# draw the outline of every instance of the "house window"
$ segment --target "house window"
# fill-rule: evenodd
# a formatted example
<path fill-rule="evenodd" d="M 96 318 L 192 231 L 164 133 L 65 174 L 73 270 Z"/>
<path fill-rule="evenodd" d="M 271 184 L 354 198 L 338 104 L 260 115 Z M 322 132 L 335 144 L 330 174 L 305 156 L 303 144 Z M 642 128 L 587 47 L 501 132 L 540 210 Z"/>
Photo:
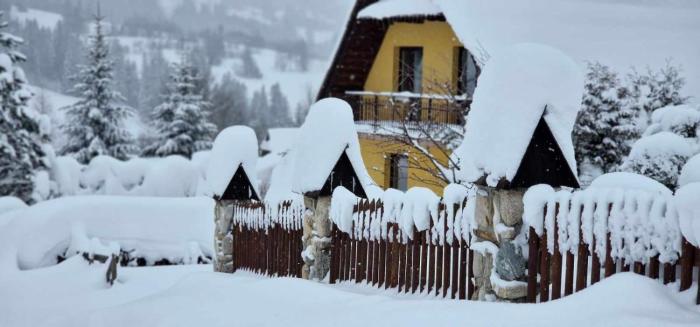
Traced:
<path fill-rule="evenodd" d="M 408 157 L 405 155 L 400 155 L 396 154 L 389 157 L 388 162 L 389 170 L 387 187 L 403 191 L 406 191 L 408 187 Z"/>
<path fill-rule="evenodd" d="M 401 47 L 399 50 L 398 75 L 398 92 L 404 92 L 421 93 L 422 89 L 421 81 L 422 79 L 422 71 L 423 49 L 419 47 Z"/>
<path fill-rule="evenodd" d="M 477 84 L 477 79 L 480 72 L 473 55 L 466 49 L 461 47 L 458 48 L 457 79 L 457 89 L 459 94 L 467 95 L 468 99 L 472 97 Z"/>

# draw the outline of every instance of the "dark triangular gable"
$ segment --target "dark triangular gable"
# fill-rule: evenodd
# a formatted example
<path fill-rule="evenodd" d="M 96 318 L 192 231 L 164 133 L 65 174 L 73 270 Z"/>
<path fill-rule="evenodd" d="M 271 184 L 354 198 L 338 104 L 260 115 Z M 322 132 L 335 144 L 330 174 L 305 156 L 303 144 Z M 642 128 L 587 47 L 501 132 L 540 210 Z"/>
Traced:
<path fill-rule="evenodd" d="M 336 187 L 342 186 L 352 192 L 357 196 L 362 198 L 366 198 L 366 193 L 346 152 L 344 151 L 338 160 L 323 186 L 321 190 L 315 195 L 318 196 L 331 196 Z"/>
<path fill-rule="evenodd" d="M 519 167 L 513 179 L 509 184 L 509 188 L 525 188 L 539 184 L 547 184 L 553 187 L 566 187 L 579 188 L 580 186 L 575 175 L 571 170 L 569 165 L 551 130 L 542 116 L 533 134 L 532 138 L 522 159 Z"/>
<path fill-rule="evenodd" d="M 220 199 L 223 200 L 254 200 L 259 201 L 260 199 L 244 169 L 242 163 L 237 169 L 235 173 L 231 179 L 225 191 Z"/>

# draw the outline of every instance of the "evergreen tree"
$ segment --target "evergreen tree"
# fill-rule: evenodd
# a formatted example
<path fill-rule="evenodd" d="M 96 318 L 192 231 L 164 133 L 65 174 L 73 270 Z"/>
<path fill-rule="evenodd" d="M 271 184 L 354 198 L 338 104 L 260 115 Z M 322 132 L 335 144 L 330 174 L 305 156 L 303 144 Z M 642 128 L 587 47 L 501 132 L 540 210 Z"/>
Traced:
<path fill-rule="evenodd" d="M 141 89 L 140 94 L 141 94 L 139 107 L 143 110 L 150 110 L 161 103 L 161 95 L 167 92 L 167 83 L 169 72 L 169 67 L 167 62 L 163 56 L 160 48 L 155 47 L 149 51 L 149 53 L 143 64 Z"/>
<path fill-rule="evenodd" d="M 241 66 L 238 70 L 236 74 L 244 78 L 258 79 L 262 78 L 262 74 L 255 61 L 252 56 L 250 48 L 246 47 L 243 53 L 241 58 L 242 62 Z"/>
<path fill-rule="evenodd" d="M 213 88 L 211 96 L 212 107 L 211 105 L 212 119 L 220 130 L 233 125 L 249 125 L 251 117 L 248 112 L 246 89 L 245 85 L 237 80 L 232 78 L 230 74 L 226 74 L 220 83 Z"/>
<path fill-rule="evenodd" d="M 86 163 L 96 156 L 101 155 L 109 155 L 118 159 L 126 159 L 137 150 L 133 139 L 124 125 L 125 121 L 132 113 L 129 108 L 119 103 L 125 101 L 120 93 L 114 90 L 113 79 L 113 64 L 109 57 L 109 50 L 102 29 L 102 18 L 99 14 L 94 17 L 95 28 L 94 32 L 90 37 L 87 59 L 87 64 L 80 67 L 80 72 L 74 79 L 76 83 L 74 88 L 82 97 L 78 102 L 65 108 L 67 121 L 63 127 L 68 138 L 67 143 L 61 153 L 73 155 L 79 162 Z"/>
<path fill-rule="evenodd" d="M 671 105 L 678 105 L 686 103 L 689 98 L 682 95 L 682 90 L 685 85 L 685 80 L 681 75 L 681 69 L 668 62 L 665 67 L 656 72 L 650 69 L 644 74 L 634 71 L 628 76 L 630 87 L 631 106 L 636 110 L 644 114 L 648 123 L 651 118 L 651 113 L 656 110 Z"/>
<path fill-rule="evenodd" d="M 27 202 L 33 202 L 34 183 L 33 178 L 36 171 L 47 168 L 44 159 L 45 154 L 42 148 L 40 127 L 38 122 L 27 106 L 27 102 L 31 96 L 31 92 L 27 88 L 27 82 L 23 71 L 19 64 L 25 60 L 25 56 L 16 49 L 22 44 L 23 40 L 9 33 L 0 32 L 0 192 L 0 196 L 15 196 Z M 0 23 L 0 28 L 8 27 L 6 22 Z M 4 14 L 0 11 L 0 18 Z"/>
<path fill-rule="evenodd" d="M 617 74 L 608 67 L 598 63 L 588 64 L 588 69 L 582 106 L 574 130 L 573 137 L 578 162 L 592 164 L 607 172 L 611 171 L 620 165 L 630 150 L 631 143 L 638 138 L 640 132 L 635 125 L 638 113 L 632 108 L 624 105 L 628 94 L 627 89 L 621 86 Z"/>
<path fill-rule="evenodd" d="M 250 108 L 250 114 L 251 116 L 250 125 L 256 132 L 258 139 L 262 139 L 262 138 L 266 133 L 269 126 L 266 118 L 269 111 L 269 107 L 267 93 L 264 86 L 259 90 L 254 92 L 251 99 Z"/>
<path fill-rule="evenodd" d="M 270 127 L 287 127 L 293 125 L 290 117 L 289 106 L 287 99 L 282 92 L 279 84 L 277 83 L 270 88 L 270 94 L 269 109 L 265 112 L 267 117 L 265 120 Z"/>
<path fill-rule="evenodd" d="M 213 138 L 217 130 L 215 125 L 208 121 L 206 109 L 210 104 L 202 100 L 202 96 L 196 93 L 196 78 L 193 67 L 188 63 L 184 62 L 174 65 L 174 71 L 170 77 L 169 92 L 165 97 L 165 102 L 155 108 L 152 123 L 158 134 L 153 144 L 145 149 L 144 155 L 151 156 L 158 156 L 181 155 L 190 159 L 194 152 L 211 149 Z"/>

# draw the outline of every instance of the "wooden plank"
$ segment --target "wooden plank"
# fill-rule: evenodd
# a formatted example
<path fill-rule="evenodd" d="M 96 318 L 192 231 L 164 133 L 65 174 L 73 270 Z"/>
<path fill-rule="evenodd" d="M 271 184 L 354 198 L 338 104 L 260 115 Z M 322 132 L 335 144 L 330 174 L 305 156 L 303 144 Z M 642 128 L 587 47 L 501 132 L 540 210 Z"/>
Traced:
<path fill-rule="evenodd" d="M 452 258 L 451 281 L 451 298 L 456 300 L 459 289 L 459 251 L 460 247 L 456 236 L 453 240 L 451 248 L 452 252 Z"/>
<path fill-rule="evenodd" d="M 414 230 L 413 232 L 414 238 L 412 241 L 412 269 L 411 278 L 412 282 L 411 286 L 411 292 L 414 293 L 418 290 L 419 286 L 420 272 L 420 262 L 421 258 L 420 253 L 420 248 L 422 241 L 421 235 L 414 226 Z"/>
<path fill-rule="evenodd" d="M 599 281 L 600 281 L 601 266 L 600 259 L 599 255 L 597 254 L 596 247 L 596 240 L 595 235 L 593 235 L 592 240 L 592 246 L 593 252 L 592 250 L 591 271 L 591 286 Z"/>
<path fill-rule="evenodd" d="M 528 255 L 528 277 L 527 296 L 526 298 L 528 303 L 536 303 L 537 297 L 538 276 L 539 250 L 539 237 L 536 232 L 534 228 L 530 227 L 528 238 L 528 244 L 529 248 Z"/>
<path fill-rule="evenodd" d="M 450 257 L 451 244 L 447 243 L 446 233 L 448 232 L 447 221 L 448 218 L 446 214 L 446 218 L 442 220 L 444 224 L 443 227 L 443 235 L 445 242 L 443 246 L 443 266 L 442 270 L 443 276 L 443 281 L 442 296 L 446 298 L 450 285 L 450 273 L 451 255 Z"/>
<path fill-rule="evenodd" d="M 559 245 L 559 241 L 558 230 L 559 232 L 558 220 L 555 218 L 554 221 L 554 231 L 553 236 L 554 240 L 553 253 L 551 257 L 551 280 L 552 284 L 551 289 L 551 299 L 554 300 L 561 298 L 561 291 L 562 269 L 562 255 L 560 251 Z M 555 213 L 555 217 L 558 216 L 559 208 L 560 204 L 556 202 Z"/>
<path fill-rule="evenodd" d="M 682 242 L 680 264 L 681 268 L 680 277 L 680 291 L 684 291 L 690 288 L 692 284 L 693 267 L 695 264 L 695 247 L 691 244 L 683 237 Z"/>
<path fill-rule="evenodd" d="M 357 251 L 357 247 L 358 243 L 355 237 L 355 235 L 351 235 L 350 242 L 350 276 L 349 280 L 356 280 L 357 266 L 357 256 L 356 258 Z"/>
<path fill-rule="evenodd" d="M 611 255 L 611 236 L 610 232 L 607 233 L 606 246 L 605 268 L 605 276 L 606 278 L 612 276 L 616 271 L 616 265 Z"/>
<path fill-rule="evenodd" d="M 539 300 L 541 302 L 545 302 L 549 301 L 550 273 L 550 255 L 548 249 L 547 239 L 549 236 L 546 229 L 544 229 L 543 233 L 540 237 L 539 242 L 540 249 L 539 260 L 539 271 L 540 275 L 539 292 L 540 297 Z M 545 213 L 547 210 L 545 206 Z"/>
<path fill-rule="evenodd" d="M 433 226 L 431 219 L 430 227 L 428 231 L 428 251 L 429 249 L 428 258 L 428 293 L 431 293 L 435 286 L 435 282 L 436 260 L 437 259 L 436 252 L 436 247 L 435 243 L 432 238 L 433 232 L 432 230 Z"/>
<path fill-rule="evenodd" d="M 565 263 L 566 269 L 565 269 L 564 292 L 564 296 L 571 295 L 573 293 L 574 277 L 574 256 L 571 250 L 567 250 L 565 257 Z"/>
<path fill-rule="evenodd" d="M 420 293 L 424 293 L 427 281 L 428 261 L 428 234 L 427 230 L 421 232 L 420 239 L 421 239 L 420 244 L 421 259 L 420 274 Z"/>
<path fill-rule="evenodd" d="M 401 292 L 404 288 L 406 284 L 406 273 L 405 275 L 406 267 L 406 249 L 405 245 L 402 240 L 403 234 L 399 229 L 398 250 L 398 273 L 397 271 L 398 279 L 398 291 Z"/>
<path fill-rule="evenodd" d="M 651 258 L 649 264 L 649 269 L 648 276 L 653 279 L 659 279 L 659 269 L 660 267 L 659 256 L 657 253 L 657 255 Z"/>
<path fill-rule="evenodd" d="M 412 268 L 413 258 L 412 254 L 413 254 L 412 248 L 413 242 L 411 238 L 406 238 L 406 243 L 403 245 L 405 250 L 405 262 L 404 269 L 403 274 L 404 272 L 404 278 L 405 286 L 403 289 L 406 294 L 410 291 L 412 284 L 412 272 L 413 272 Z"/>
<path fill-rule="evenodd" d="M 585 243 L 583 239 L 583 232 L 582 228 L 579 228 L 579 241 L 577 257 L 576 289 L 577 292 L 586 288 L 587 286 L 588 264 L 588 260 L 589 254 L 588 247 Z M 583 208 L 581 208 L 581 212 L 583 212 Z"/>
<path fill-rule="evenodd" d="M 398 289 L 399 285 L 399 272 L 401 252 L 400 237 L 400 232 L 398 228 L 398 224 L 393 224 L 392 228 L 393 232 L 392 248 L 391 265 L 391 282 L 390 287 Z"/>
<path fill-rule="evenodd" d="M 468 269 L 467 280 L 467 299 L 473 299 L 473 295 L 475 291 L 475 287 L 474 282 L 472 279 L 474 274 L 473 273 L 473 262 L 474 254 L 473 250 L 469 249 L 468 254 L 468 263 L 467 265 Z"/>
<path fill-rule="evenodd" d="M 467 298 L 467 288 L 466 286 L 468 281 L 467 276 L 468 276 L 467 271 L 467 255 L 468 249 L 466 241 L 460 237 L 460 244 L 459 275 L 459 299 L 463 300 Z"/>

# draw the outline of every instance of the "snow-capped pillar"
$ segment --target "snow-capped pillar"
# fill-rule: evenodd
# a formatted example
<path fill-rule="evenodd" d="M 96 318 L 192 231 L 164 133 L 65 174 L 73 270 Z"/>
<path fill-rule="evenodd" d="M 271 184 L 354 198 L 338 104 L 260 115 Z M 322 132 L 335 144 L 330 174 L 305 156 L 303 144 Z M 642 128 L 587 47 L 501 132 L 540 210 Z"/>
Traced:
<path fill-rule="evenodd" d="M 304 250 L 302 254 L 304 265 L 302 271 L 302 278 L 307 279 L 320 281 L 325 279 L 330 269 L 331 226 L 329 213 L 331 201 L 331 196 L 312 197 L 306 196 L 304 198 L 306 209 L 303 224 L 303 240 Z"/>
<path fill-rule="evenodd" d="M 216 252 L 214 260 L 214 271 L 220 272 L 233 273 L 233 252 L 232 235 L 230 232 L 233 214 L 233 207 L 230 201 L 217 200 L 214 210 L 215 223 L 214 242 L 214 248 Z"/>
<path fill-rule="evenodd" d="M 527 285 L 524 281 L 526 261 L 519 246 L 514 246 L 514 242 L 522 227 L 523 201 L 524 189 L 507 190 L 484 186 L 480 186 L 476 196 L 475 215 L 475 225 L 476 244 L 481 243 L 491 251 L 476 251 L 472 261 L 476 291 L 473 299 L 484 300 L 494 300 L 519 302 L 523 300 L 526 295 Z"/>

